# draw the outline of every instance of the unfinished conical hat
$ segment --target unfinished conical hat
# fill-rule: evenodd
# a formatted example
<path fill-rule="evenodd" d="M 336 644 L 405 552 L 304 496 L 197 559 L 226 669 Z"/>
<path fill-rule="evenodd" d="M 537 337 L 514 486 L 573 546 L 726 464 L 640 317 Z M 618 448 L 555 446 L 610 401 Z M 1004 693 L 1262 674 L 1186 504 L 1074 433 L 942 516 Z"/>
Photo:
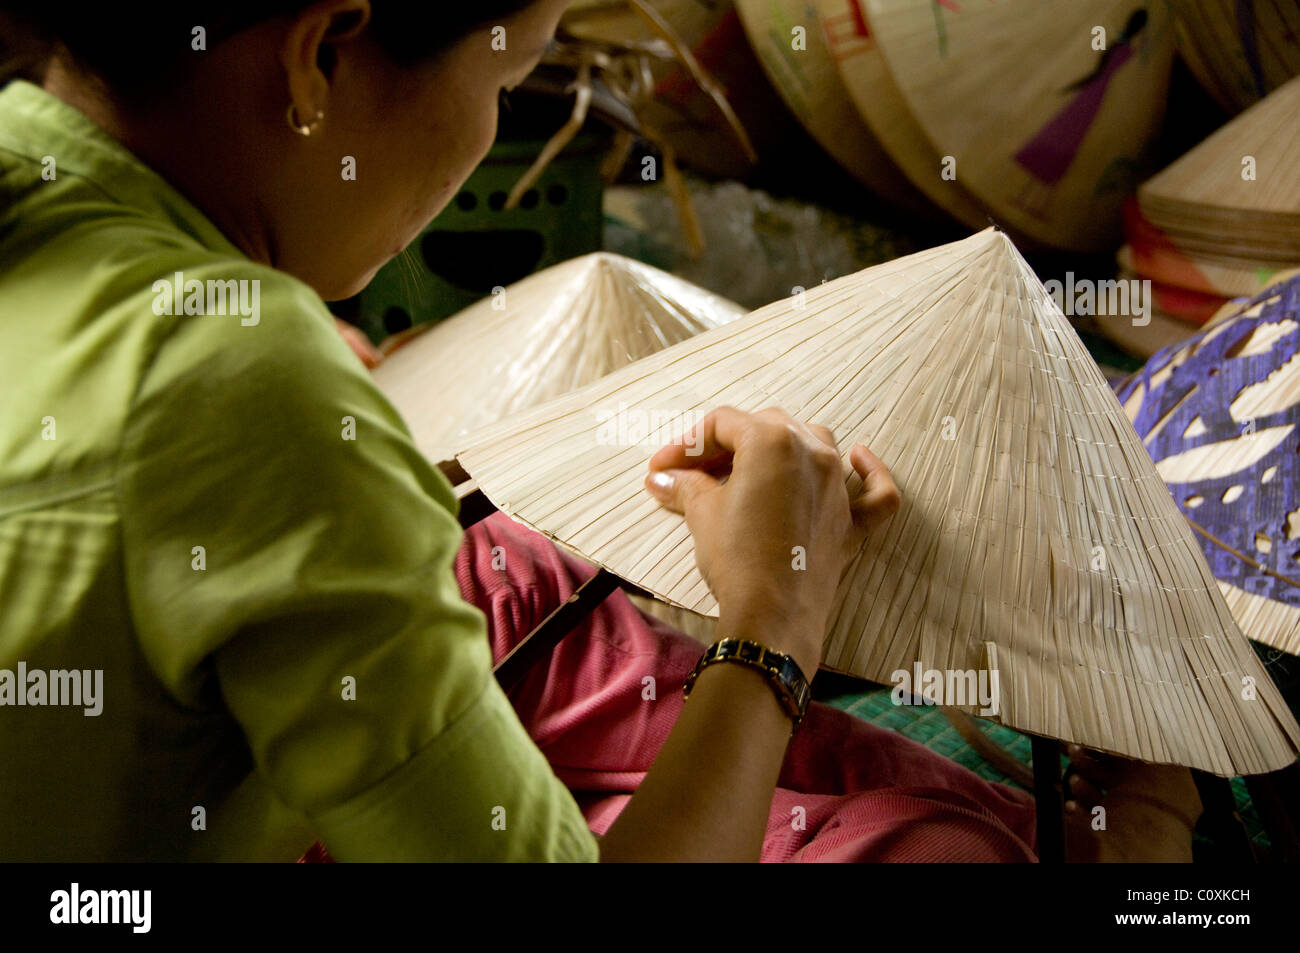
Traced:
<path fill-rule="evenodd" d="M 1176 17 L 1178 50 L 1196 79 L 1233 115 L 1244 110 L 1300 72 L 1300 5 L 1293 0 L 1263 0 L 1247 3 L 1237 0 L 1173 0 L 1172 6 Z"/>
<path fill-rule="evenodd" d="M 904 100 L 939 154 L 954 158 L 957 179 L 1000 222 L 1040 242 L 1068 249 L 1109 252 L 1119 243 L 1122 204 L 1161 125 L 1174 50 L 1172 20 L 1164 4 L 1135 0 L 1006 0 L 952 4 L 913 0 L 863 0 L 868 22 Z"/>
<path fill-rule="evenodd" d="M 606 252 L 572 259 L 531 276 L 447 319 L 401 347 L 373 372 L 377 384 L 403 415 L 425 457 L 435 462 L 450 459 L 463 436 L 509 414 L 581 387 L 616 369 L 746 313 L 738 305 L 648 265 Z"/>
<path fill-rule="evenodd" d="M 828 49 L 816 12 L 806 0 L 737 0 L 736 8 L 747 35 L 767 76 L 792 112 L 821 146 L 847 171 L 878 194 L 899 205 L 916 210 L 931 208 L 929 202 L 903 175 L 855 109 Z"/>
<path fill-rule="evenodd" d="M 774 304 L 633 364 L 581 390 L 492 426 L 457 457 L 498 508 L 665 600 L 713 616 L 718 608 L 695 564 L 692 540 L 682 517 L 658 506 L 643 488 L 648 459 L 673 431 L 725 403 L 751 412 L 772 405 L 833 430 L 845 455 L 859 441 L 871 447 L 891 466 L 904 506 L 855 556 L 841 582 L 825 645 L 825 665 L 879 682 L 897 681 L 895 672 L 997 673 L 987 678 L 997 719 L 1015 728 L 1151 761 L 1195 766 L 1225 775 L 1269 771 L 1295 761 L 1300 729 L 1232 618 L 1194 537 L 1106 381 L 1060 310 L 1004 234 L 991 231 L 866 270 Z M 982 708 L 949 693 L 939 699 L 972 712 Z M 850 491 L 861 485 L 845 464 Z"/>
<path fill-rule="evenodd" d="M 954 176 L 946 174 L 941 156 L 910 112 L 890 74 L 883 55 L 870 31 L 860 0 L 815 0 L 812 4 L 820 20 L 828 50 L 838 69 L 850 98 L 865 123 L 913 185 L 932 201 L 959 221 L 973 228 L 981 228 L 988 223 L 987 213 Z"/>
<path fill-rule="evenodd" d="M 1279 268 L 1300 261 L 1300 109 L 1300 77 L 1295 78 L 1214 133 L 1210 137 L 1139 188 L 1138 199 L 1142 215 L 1186 252 L 1277 262 Z"/>
<path fill-rule="evenodd" d="M 1300 279 L 1294 279 L 1256 297 L 1234 317 L 1218 323 L 1187 342 L 1159 353 L 1119 388 L 1118 395 L 1183 513 L 1197 525 L 1198 542 L 1242 630 L 1255 640 L 1293 654 L 1300 654 Z"/>

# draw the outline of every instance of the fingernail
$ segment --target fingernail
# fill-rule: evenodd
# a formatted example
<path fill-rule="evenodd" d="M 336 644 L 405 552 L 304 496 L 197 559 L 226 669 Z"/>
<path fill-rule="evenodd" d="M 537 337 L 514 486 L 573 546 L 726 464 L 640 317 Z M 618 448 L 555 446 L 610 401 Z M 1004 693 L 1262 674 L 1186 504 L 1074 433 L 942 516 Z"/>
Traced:
<path fill-rule="evenodd" d="M 649 475 L 648 482 L 652 488 L 665 494 L 671 493 L 674 481 L 672 476 L 668 473 L 664 471 L 655 471 Z"/>

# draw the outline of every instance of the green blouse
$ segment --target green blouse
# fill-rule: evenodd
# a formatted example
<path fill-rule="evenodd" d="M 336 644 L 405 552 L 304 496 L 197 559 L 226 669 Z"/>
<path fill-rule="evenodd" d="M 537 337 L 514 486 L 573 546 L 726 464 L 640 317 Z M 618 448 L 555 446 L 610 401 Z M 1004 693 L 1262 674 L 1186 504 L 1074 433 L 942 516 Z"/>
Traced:
<path fill-rule="evenodd" d="M 78 111 L 30 83 L 14 81 L 0 91 L 0 844 L 0 860 L 294 859 L 319 836 L 339 860 L 596 860 L 599 849 L 572 797 L 531 741 L 493 677 L 484 616 L 461 599 L 451 568 L 461 536 L 448 481 L 417 453 L 406 426 L 337 335 L 322 301 L 301 281 L 247 260 L 193 205 Z"/>

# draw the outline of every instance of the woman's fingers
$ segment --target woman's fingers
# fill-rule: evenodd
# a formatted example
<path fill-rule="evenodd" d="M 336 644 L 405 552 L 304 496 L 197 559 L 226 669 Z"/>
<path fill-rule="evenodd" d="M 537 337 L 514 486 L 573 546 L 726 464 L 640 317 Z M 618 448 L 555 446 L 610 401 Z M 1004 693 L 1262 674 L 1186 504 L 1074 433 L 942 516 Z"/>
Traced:
<path fill-rule="evenodd" d="M 830 429 L 822 425 L 809 423 L 804 425 L 817 438 L 834 449 L 837 445 L 833 433 Z"/>
<path fill-rule="evenodd" d="M 869 486 L 880 478 L 888 481 L 889 485 L 893 485 L 892 476 L 883 461 L 865 445 L 859 444 L 851 448 L 849 459 L 851 464 L 862 478 L 865 486 Z"/>
<path fill-rule="evenodd" d="M 645 486 L 652 496 L 668 509 L 683 515 L 687 514 L 689 508 L 702 494 L 719 486 L 720 481 L 704 471 L 687 469 L 653 470 L 645 478 Z"/>
<path fill-rule="evenodd" d="M 649 467 L 651 471 L 684 468 L 708 468 L 734 453 L 736 442 L 750 415 L 731 407 L 724 406 L 711 411 L 677 441 L 662 448 L 650 458 Z"/>
<path fill-rule="evenodd" d="M 863 481 L 863 488 L 857 498 L 851 501 L 850 507 L 855 523 L 865 532 L 870 533 L 896 512 L 901 507 L 901 495 L 889 470 L 880 458 L 864 445 L 855 445 L 850 452 L 850 461 Z"/>
<path fill-rule="evenodd" d="M 742 431 L 758 421 L 795 428 L 809 434 L 819 442 L 834 448 L 836 443 L 832 430 L 822 425 L 797 421 L 778 408 L 772 407 L 751 414 L 725 405 L 712 411 L 678 440 L 662 448 L 651 457 L 649 464 L 650 470 L 661 470 L 685 467 L 705 469 L 735 453 Z"/>
<path fill-rule="evenodd" d="M 1101 803 L 1103 795 L 1101 790 L 1080 773 L 1074 772 L 1069 775 L 1068 788 L 1065 793 L 1067 799 L 1072 800 L 1088 808 Z"/>
<path fill-rule="evenodd" d="M 678 441 L 663 447 L 650 458 L 646 489 L 666 507 L 684 513 L 688 504 L 700 494 L 720 486 L 719 481 L 707 471 L 734 455 L 744 430 L 759 421 L 800 429 L 820 444 L 833 448 L 837 445 L 833 432 L 823 425 L 797 422 L 778 409 L 768 408 L 753 415 L 725 405 L 711 412 Z M 863 480 L 862 492 L 849 504 L 855 524 L 861 532 L 871 532 L 901 506 L 901 495 L 888 468 L 879 457 L 864 445 L 855 445 L 850 452 L 850 462 Z"/>
<path fill-rule="evenodd" d="M 1125 770 L 1123 762 L 1103 753 L 1090 750 L 1075 744 L 1067 746 L 1067 755 L 1079 775 L 1081 775 L 1094 786 L 1103 789 L 1115 786 L 1122 778 Z"/>
<path fill-rule="evenodd" d="M 366 336 L 361 330 L 335 316 L 336 329 L 356 355 L 368 369 L 375 369 L 384 359 L 383 355 L 374 347 Z"/>

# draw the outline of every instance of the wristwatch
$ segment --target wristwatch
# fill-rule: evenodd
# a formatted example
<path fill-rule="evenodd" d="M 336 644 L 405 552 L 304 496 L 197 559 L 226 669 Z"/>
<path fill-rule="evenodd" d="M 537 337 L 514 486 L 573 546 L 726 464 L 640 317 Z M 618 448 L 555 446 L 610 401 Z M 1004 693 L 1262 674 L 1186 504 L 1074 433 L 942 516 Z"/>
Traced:
<path fill-rule="evenodd" d="M 739 639 L 722 639 L 709 646 L 685 682 L 683 695 L 689 695 L 700 672 L 710 665 L 723 662 L 735 662 L 757 668 L 765 673 L 779 700 L 793 721 L 793 730 L 797 730 L 806 713 L 811 697 L 810 687 L 799 666 L 790 656 L 770 649 L 754 641 Z"/>

